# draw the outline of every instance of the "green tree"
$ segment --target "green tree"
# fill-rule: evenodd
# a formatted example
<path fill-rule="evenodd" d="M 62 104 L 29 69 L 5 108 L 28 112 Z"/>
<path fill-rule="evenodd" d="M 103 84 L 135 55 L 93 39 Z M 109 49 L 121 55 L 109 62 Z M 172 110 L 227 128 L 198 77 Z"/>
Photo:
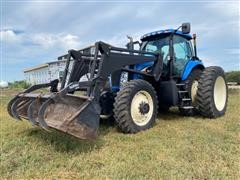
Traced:
<path fill-rule="evenodd" d="M 10 87 L 13 88 L 17 88 L 26 89 L 30 87 L 30 84 L 23 80 L 19 81 L 15 81 L 12 83 L 10 83 Z"/>
<path fill-rule="evenodd" d="M 231 71 L 226 73 L 226 78 L 227 82 L 237 82 L 237 84 L 240 84 L 240 71 Z"/>

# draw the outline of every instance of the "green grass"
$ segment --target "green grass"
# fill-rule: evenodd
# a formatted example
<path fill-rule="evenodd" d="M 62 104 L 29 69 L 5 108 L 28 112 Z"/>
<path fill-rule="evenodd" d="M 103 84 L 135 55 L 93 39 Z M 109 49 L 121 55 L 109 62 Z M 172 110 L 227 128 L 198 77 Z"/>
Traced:
<path fill-rule="evenodd" d="M 1 162 L 0 175 L 1 179 L 27 179 L 31 178 L 40 179 L 75 179 L 155 179 L 240 179 L 240 114 L 239 110 L 240 102 L 240 93 L 234 93 L 229 96 L 228 110 L 225 116 L 215 120 L 205 119 L 201 117 L 181 117 L 175 109 L 169 114 L 160 114 L 155 126 L 151 129 L 137 134 L 131 135 L 122 134 L 113 126 L 100 126 L 99 135 L 98 140 L 90 141 L 79 140 L 75 138 L 56 131 L 49 133 L 37 127 L 33 127 L 26 121 L 16 121 L 9 117 L 6 111 L 6 105 L 12 93 L 3 92 L 1 98 L 0 116 L 1 134 L 1 151 L 0 158 Z"/>

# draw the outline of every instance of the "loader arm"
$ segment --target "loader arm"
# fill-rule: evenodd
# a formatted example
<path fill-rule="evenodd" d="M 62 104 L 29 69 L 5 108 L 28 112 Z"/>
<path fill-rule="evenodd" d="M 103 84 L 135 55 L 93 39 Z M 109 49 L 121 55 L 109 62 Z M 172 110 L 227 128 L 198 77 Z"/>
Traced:
<path fill-rule="evenodd" d="M 97 42 L 95 45 L 95 53 L 94 57 L 74 50 L 71 50 L 70 49 L 66 67 L 68 67 L 68 63 L 72 57 L 74 61 L 73 68 L 70 75 L 67 87 L 60 92 L 65 94 L 76 91 L 80 89 L 87 89 L 88 94 L 86 95 L 93 98 L 99 100 L 100 93 L 103 89 L 110 75 L 119 70 L 142 75 L 147 76 L 153 77 L 157 82 L 159 79 L 161 74 L 162 66 L 162 58 L 161 54 L 135 50 L 129 50 L 124 48 L 120 48 L 114 47 L 103 42 Z M 154 62 L 154 64 L 151 72 L 148 73 L 137 70 L 131 69 L 125 67 L 127 66 L 144 63 L 146 62 Z M 89 81 L 82 82 L 78 82 L 81 77 L 87 73 L 90 73 L 90 77 Z M 68 68 L 64 71 L 66 72 L 62 84 L 62 89 L 65 85 L 65 83 L 67 76 Z M 148 56 L 145 55 L 148 54 Z"/>

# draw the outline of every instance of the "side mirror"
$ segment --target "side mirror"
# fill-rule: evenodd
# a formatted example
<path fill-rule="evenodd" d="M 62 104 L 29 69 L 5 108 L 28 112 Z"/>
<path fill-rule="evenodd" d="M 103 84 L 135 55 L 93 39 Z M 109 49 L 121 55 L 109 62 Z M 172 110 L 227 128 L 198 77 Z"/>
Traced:
<path fill-rule="evenodd" d="M 191 33 L 190 32 L 190 23 L 183 23 L 182 26 L 182 33 L 185 34 Z"/>

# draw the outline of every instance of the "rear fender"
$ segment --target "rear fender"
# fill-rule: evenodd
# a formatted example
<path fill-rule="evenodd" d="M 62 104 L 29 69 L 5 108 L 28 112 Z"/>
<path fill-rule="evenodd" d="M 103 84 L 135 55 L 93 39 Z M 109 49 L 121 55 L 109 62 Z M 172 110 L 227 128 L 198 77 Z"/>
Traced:
<path fill-rule="evenodd" d="M 196 68 L 203 69 L 205 68 L 202 62 L 197 60 L 190 60 L 186 65 L 182 74 L 182 79 L 183 81 L 186 80 L 192 71 L 192 70 Z"/>

